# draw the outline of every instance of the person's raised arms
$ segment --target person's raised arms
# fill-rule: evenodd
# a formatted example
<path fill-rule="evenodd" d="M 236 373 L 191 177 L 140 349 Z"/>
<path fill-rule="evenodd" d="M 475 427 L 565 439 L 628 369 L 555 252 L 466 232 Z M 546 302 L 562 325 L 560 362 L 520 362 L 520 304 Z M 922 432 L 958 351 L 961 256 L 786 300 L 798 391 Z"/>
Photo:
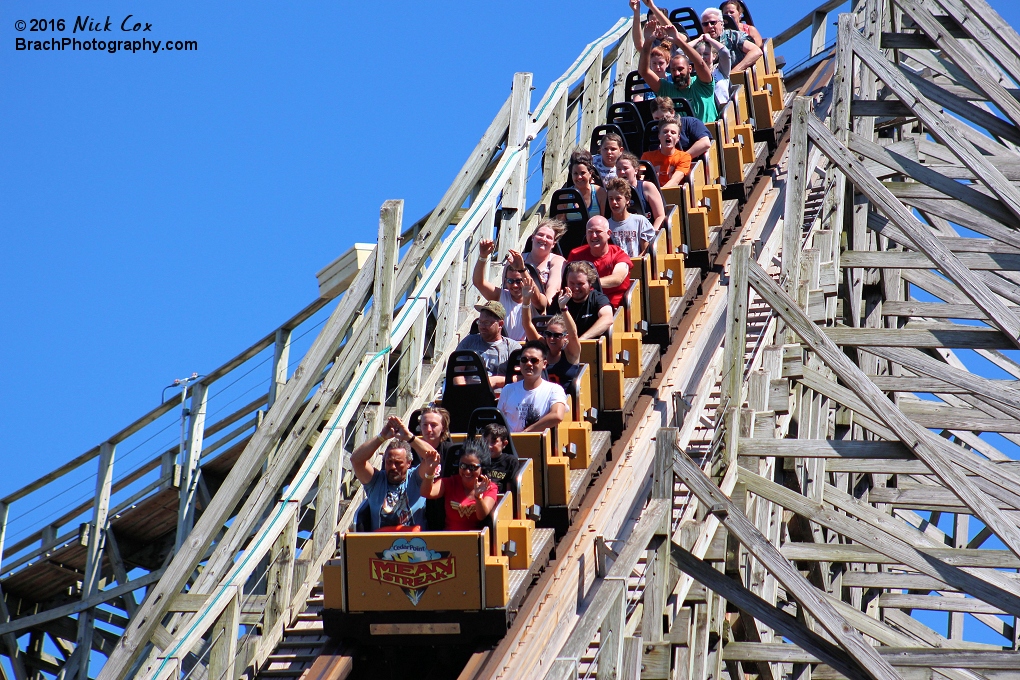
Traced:
<path fill-rule="evenodd" d="M 635 48 L 639 53 L 643 46 L 641 22 L 641 0 L 628 0 L 633 13 L 633 17 L 631 33 L 632 38 Z"/>
<path fill-rule="evenodd" d="M 560 311 L 561 315 L 564 319 L 566 336 L 567 341 L 566 346 L 563 350 L 570 364 L 577 364 L 580 360 L 581 349 L 580 340 L 577 327 L 572 316 L 566 308 L 566 304 L 570 299 L 570 293 L 568 290 L 565 297 L 560 299 Z"/>
<path fill-rule="evenodd" d="M 397 436 L 391 424 L 387 421 L 378 435 L 366 441 L 352 452 L 350 459 L 352 470 L 359 482 L 363 485 L 369 484 L 372 480 L 376 470 L 370 462 L 376 451 L 386 440 Z"/>
<path fill-rule="evenodd" d="M 493 240 L 483 239 L 479 243 L 479 256 L 474 267 L 472 280 L 473 284 L 480 293 L 486 300 L 493 301 L 500 301 L 501 289 L 486 280 L 485 276 L 485 272 L 492 254 L 495 250 L 495 244 Z"/>
<path fill-rule="evenodd" d="M 660 77 L 650 68 L 650 59 L 654 36 L 656 29 L 656 20 L 649 18 L 643 31 L 644 43 L 641 49 L 638 70 L 642 78 L 652 91 L 658 93 L 660 86 Z"/>
<path fill-rule="evenodd" d="M 547 307 L 549 302 L 541 286 L 537 285 L 531 276 L 524 262 L 523 255 L 519 252 L 512 249 L 508 251 L 510 258 L 510 267 L 520 273 L 523 279 L 522 291 L 532 291 L 532 303 L 537 307 L 539 311 L 544 311 Z"/>
<path fill-rule="evenodd" d="M 420 495 L 431 500 L 441 497 L 442 487 L 438 479 L 438 474 L 441 464 L 439 458 L 439 454 L 434 448 L 422 456 L 422 462 L 419 468 L 424 468 L 425 472 L 419 471 L 419 475 L 421 479 Z"/>

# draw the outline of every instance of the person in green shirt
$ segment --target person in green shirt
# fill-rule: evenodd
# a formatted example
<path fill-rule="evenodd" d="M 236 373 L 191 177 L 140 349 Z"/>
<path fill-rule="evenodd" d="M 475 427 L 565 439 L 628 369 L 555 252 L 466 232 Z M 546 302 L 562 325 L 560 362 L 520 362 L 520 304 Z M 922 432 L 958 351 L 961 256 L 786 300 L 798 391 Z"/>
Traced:
<path fill-rule="evenodd" d="M 688 45 L 686 35 L 681 33 L 666 19 L 667 23 L 663 26 L 654 18 L 649 18 L 644 29 L 644 38 L 638 70 L 645 82 L 658 97 L 667 96 L 673 99 L 686 99 L 690 104 L 695 117 L 706 123 L 714 122 L 718 116 L 714 94 L 714 81 L 711 68 L 694 48 Z M 674 46 L 679 47 L 680 52 L 673 56 L 669 66 L 672 82 L 659 78 L 650 67 L 650 56 L 656 31 L 660 31 L 674 42 Z M 651 0 L 646 0 L 650 14 L 660 15 L 662 10 L 657 10 Z"/>

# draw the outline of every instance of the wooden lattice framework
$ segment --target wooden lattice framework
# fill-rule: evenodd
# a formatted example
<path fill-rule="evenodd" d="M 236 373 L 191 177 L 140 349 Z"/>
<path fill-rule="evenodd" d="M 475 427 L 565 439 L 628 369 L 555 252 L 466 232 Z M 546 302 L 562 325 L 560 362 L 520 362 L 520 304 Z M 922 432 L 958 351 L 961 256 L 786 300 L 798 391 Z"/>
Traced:
<path fill-rule="evenodd" d="M 677 449 L 676 473 L 721 526 L 712 549 L 695 556 L 690 545 L 673 545 L 676 564 L 708 588 L 705 604 L 695 604 L 694 621 L 710 621 L 723 599 L 731 611 L 713 624 L 719 642 L 704 642 L 677 677 L 908 677 L 993 678 L 1019 676 L 1020 546 L 1020 472 L 1008 450 L 1020 440 L 1020 364 L 1008 353 L 1020 346 L 1020 238 L 1019 107 L 1015 89 L 1020 80 L 1020 39 L 983 0 L 871 0 L 839 18 L 832 89 L 794 102 L 781 269 L 771 273 L 753 259 L 751 245 L 738 246 L 731 261 L 728 347 L 743 348 L 748 306 L 766 304 L 777 319 L 773 345 L 747 353 L 728 350 L 718 420 L 724 430 L 711 477 Z M 912 614 L 919 610 L 949 613 L 945 629 L 933 630 Z M 736 467 L 733 493 L 724 493 L 718 484 Z M 990 368 L 1009 378 L 988 379 Z"/>

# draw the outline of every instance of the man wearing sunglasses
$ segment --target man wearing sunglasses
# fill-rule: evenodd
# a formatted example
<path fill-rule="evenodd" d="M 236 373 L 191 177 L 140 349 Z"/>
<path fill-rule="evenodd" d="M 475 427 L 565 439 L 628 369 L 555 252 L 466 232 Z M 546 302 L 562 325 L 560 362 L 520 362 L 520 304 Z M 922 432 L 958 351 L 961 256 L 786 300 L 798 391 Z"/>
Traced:
<path fill-rule="evenodd" d="M 490 258 L 495 249 L 495 244 L 492 240 L 484 239 L 479 242 L 479 257 L 475 264 L 473 272 L 473 285 L 487 301 L 500 303 L 506 311 L 503 329 L 503 334 L 507 337 L 520 342 L 525 340 L 526 334 L 521 319 L 521 314 L 525 289 L 537 294 L 534 303 L 541 308 L 545 308 L 545 297 L 534 284 L 520 254 L 515 251 L 510 251 L 510 260 L 504 268 L 503 287 L 497 287 L 486 279 L 486 270 L 489 265 Z"/>
<path fill-rule="evenodd" d="M 524 345 L 520 358 L 521 380 L 504 385 L 497 406 L 503 415 L 511 432 L 541 432 L 548 428 L 555 427 L 563 420 L 566 414 L 567 402 L 566 395 L 561 385 L 542 379 L 542 373 L 547 367 L 548 348 L 541 342 L 532 340 Z"/>
<path fill-rule="evenodd" d="M 731 72 L 737 72 L 742 71 L 751 66 L 762 54 L 762 50 L 743 32 L 731 29 L 725 29 L 722 11 L 715 8 L 708 8 L 702 13 L 701 22 L 704 33 L 723 44 L 730 54 Z"/>

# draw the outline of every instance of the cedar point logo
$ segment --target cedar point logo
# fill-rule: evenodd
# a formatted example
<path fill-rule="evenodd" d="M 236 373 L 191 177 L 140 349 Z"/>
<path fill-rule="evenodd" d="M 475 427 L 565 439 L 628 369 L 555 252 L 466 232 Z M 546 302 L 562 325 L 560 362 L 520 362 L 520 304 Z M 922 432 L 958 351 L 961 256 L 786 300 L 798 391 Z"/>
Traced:
<path fill-rule="evenodd" d="M 370 559 L 370 577 L 379 582 L 400 587 L 408 597 L 416 607 L 429 585 L 456 578 L 455 558 L 449 556 L 448 552 L 443 553 L 429 549 L 422 538 L 414 538 L 409 541 L 401 538 L 394 541 L 390 548 L 377 555 L 379 559 Z"/>

